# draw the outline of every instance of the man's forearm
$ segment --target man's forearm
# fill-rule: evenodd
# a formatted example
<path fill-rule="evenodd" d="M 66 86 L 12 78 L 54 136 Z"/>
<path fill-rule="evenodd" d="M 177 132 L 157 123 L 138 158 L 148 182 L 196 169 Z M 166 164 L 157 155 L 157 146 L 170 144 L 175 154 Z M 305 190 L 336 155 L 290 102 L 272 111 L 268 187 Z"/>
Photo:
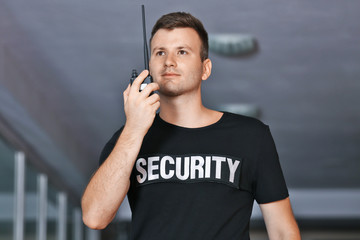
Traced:
<path fill-rule="evenodd" d="M 127 88 L 123 93 L 124 101 L 124 109 L 126 117 L 126 123 L 120 136 L 114 148 L 109 156 L 96 172 L 90 181 L 83 195 L 82 202 L 83 220 L 85 224 L 91 228 L 100 229 L 105 228 L 115 216 L 118 209 L 126 195 L 130 185 L 130 177 L 134 163 L 141 147 L 142 142 L 145 135 L 152 124 L 156 115 L 156 112 L 160 105 L 160 99 L 158 94 L 150 94 L 159 89 L 158 83 L 150 83 L 140 92 L 140 85 L 149 74 L 149 70 L 144 70 L 134 81 L 132 85 L 129 84 Z"/>
<path fill-rule="evenodd" d="M 143 136 L 130 131 L 125 126 L 112 152 L 92 177 L 83 195 L 82 200 L 83 221 L 89 228 L 100 229 L 105 228 L 115 216 L 118 209 L 126 195 L 130 184 L 130 177 L 134 163 L 142 143 Z"/>
<path fill-rule="evenodd" d="M 268 234 L 270 240 L 301 240 L 299 229 L 293 214 L 289 198 L 265 204 L 261 204 L 259 205 L 263 215 Z"/>
<path fill-rule="evenodd" d="M 292 226 L 291 226 L 287 229 L 282 232 L 279 232 L 277 236 L 273 236 L 269 235 L 269 239 L 272 240 L 301 240 L 301 238 L 298 226 L 296 225 Z"/>

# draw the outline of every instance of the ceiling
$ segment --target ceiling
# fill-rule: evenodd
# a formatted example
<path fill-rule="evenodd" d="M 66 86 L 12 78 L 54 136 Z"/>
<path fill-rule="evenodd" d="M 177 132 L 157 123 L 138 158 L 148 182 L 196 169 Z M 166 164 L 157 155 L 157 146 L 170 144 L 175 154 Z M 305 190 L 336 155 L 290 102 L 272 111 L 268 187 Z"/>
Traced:
<path fill-rule="evenodd" d="M 246 57 L 226 57 L 210 53 L 210 58 L 213 62 L 212 76 L 203 84 L 204 104 L 210 108 L 219 109 L 224 105 L 237 103 L 254 105 L 261 110 L 260 119 L 270 126 L 276 142 L 282 165 L 289 187 L 295 189 L 338 188 L 355 189 L 360 188 L 360 70 L 360 1 L 314 0 L 236 1 L 182 1 L 171 3 L 162 0 L 142 1 L 127 0 L 123 1 L 67 0 L 57 1 L 35 0 L 0 0 L 0 87 L 1 115 L 15 130 L 27 140 L 51 168 L 55 169 L 77 192 L 81 192 L 89 178 L 96 168 L 99 154 L 104 144 L 124 122 L 122 92 L 128 83 L 133 68 L 143 70 L 141 15 L 140 5 L 145 3 L 148 33 L 156 20 L 165 13 L 176 11 L 190 12 L 201 20 L 209 33 L 233 33 L 250 34 L 258 40 L 258 52 Z"/>

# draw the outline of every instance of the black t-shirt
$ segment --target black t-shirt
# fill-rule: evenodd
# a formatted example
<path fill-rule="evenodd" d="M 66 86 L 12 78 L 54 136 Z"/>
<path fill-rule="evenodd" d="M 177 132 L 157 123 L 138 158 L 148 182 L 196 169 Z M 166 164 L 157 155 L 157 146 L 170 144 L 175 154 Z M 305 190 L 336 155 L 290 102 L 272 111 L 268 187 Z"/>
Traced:
<path fill-rule="evenodd" d="M 131 239 L 161 240 L 190 239 L 249 239 L 249 223 L 254 199 L 259 203 L 266 203 L 284 199 L 289 196 L 280 165 L 275 145 L 268 126 L 256 119 L 225 112 L 219 121 L 211 125 L 200 128 L 184 128 L 170 124 L 164 121 L 157 115 L 152 126 L 144 138 L 143 143 L 133 169 L 128 197 L 132 213 L 132 228 Z M 113 136 L 104 148 L 100 158 L 100 165 L 111 152 L 121 132 L 121 128 Z"/>

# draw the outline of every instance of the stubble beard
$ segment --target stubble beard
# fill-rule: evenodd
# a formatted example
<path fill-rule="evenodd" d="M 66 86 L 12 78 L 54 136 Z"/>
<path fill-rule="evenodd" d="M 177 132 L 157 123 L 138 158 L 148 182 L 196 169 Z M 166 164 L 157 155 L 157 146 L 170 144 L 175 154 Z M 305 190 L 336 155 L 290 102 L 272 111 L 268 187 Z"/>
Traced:
<path fill-rule="evenodd" d="M 175 81 L 171 80 L 164 80 L 160 83 L 159 84 L 160 89 L 158 91 L 160 94 L 166 97 L 172 98 L 174 97 L 183 96 L 191 94 L 195 94 L 201 86 L 201 83 L 193 83 L 190 85 L 183 85 L 183 80 L 177 81 L 179 80 Z"/>
<path fill-rule="evenodd" d="M 191 94 L 194 93 L 194 94 L 198 91 L 201 86 L 201 79 L 198 83 L 197 80 L 202 77 L 197 73 L 199 72 L 194 72 L 191 74 L 186 76 L 190 79 L 183 79 L 183 77 L 185 77 L 182 73 L 177 70 L 171 69 L 172 70 L 166 69 L 164 69 L 159 75 L 159 81 L 154 80 L 159 84 L 159 88 L 158 92 L 162 95 L 166 97 L 177 97 L 183 95 Z M 180 75 L 179 77 L 171 78 L 166 78 L 161 75 L 168 71 L 173 72 Z"/>
<path fill-rule="evenodd" d="M 159 84 L 160 87 L 159 92 L 160 94 L 165 96 L 168 97 L 175 97 L 179 96 L 183 94 L 183 92 L 180 86 L 175 83 L 174 83 L 170 80 L 166 80 L 166 82 Z"/>

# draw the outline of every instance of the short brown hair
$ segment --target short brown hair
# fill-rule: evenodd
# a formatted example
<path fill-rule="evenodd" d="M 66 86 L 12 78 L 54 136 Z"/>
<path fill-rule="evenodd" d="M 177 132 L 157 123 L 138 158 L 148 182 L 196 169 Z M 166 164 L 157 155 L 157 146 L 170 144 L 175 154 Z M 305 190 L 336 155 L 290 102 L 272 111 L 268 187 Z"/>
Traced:
<path fill-rule="evenodd" d="M 175 13 L 170 13 L 162 16 L 155 24 L 152 30 L 151 35 L 150 42 L 151 44 L 152 39 L 156 32 L 160 29 L 166 29 L 171 30 L 177 28 L 184 28 L 188 27 L 194 29 L 198 34 L 200 38 L 202 43 L 200 55 L 202 62 L 208 58 L 208 35 L 203 25 L 200 20 L 188 13 L 182 12 L 173 12 Z"/>

